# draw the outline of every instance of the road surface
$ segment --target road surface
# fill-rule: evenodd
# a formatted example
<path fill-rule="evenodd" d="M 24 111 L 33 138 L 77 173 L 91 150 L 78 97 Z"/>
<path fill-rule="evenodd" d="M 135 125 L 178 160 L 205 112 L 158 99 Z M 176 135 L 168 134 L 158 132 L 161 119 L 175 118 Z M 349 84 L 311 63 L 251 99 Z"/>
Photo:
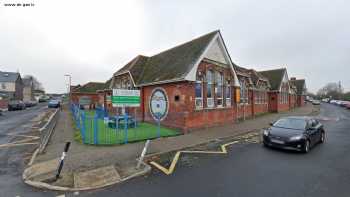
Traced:
<path fill-rule="evenodd" d="M 28 150 L 33 149 L 34 145 L 26 145 L 24 146 L 10 147 L 0 148 L 0 196 L 8 197 L 23 196 L 54 196 L 54 193 L 50 192 L 47 192 L 30 187 L 23 183 L 22 178 L 22 173 L 24 169 L 24 158 L 29 157 L 32 152 Z M 32 120 L 36 117 L 41 113 L 47 110 L 46 103 L 41 103 L 37 105 L 37 106 L 18 111 L 11 111 L 3 112 L 3 114 L 0 118 L 0 144 L 4 144 L 12 142 L 15 138 L 15 135 L 26 135 L 31 129 L 33 124 Z"/>

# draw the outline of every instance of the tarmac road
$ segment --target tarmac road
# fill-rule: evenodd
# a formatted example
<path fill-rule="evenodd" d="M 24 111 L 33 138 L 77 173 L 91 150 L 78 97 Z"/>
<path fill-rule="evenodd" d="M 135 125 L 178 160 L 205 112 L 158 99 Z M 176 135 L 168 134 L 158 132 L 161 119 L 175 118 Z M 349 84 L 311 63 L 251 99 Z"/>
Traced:
<path fill-rule="evenodd" d="M 188 196 L 206 196 L 210 197 L 221 196 L 288 196 L 292 197 L 311 196 L 334 196 L 341 197 L 350 195 L 350 110 L 328 104 L 322 104 L 320 118 L 324 125 L 327 132 L 326 142 L 313 148 L 308 154 L 264 148 L 261 144 L 237 144 L 232 146 L 228 155 L 221 156 L 188 155 L 182 158 L 174 173 L 169 176 L 163 174 L 154 169 L 150 176 L 131 180 L 122 184 L 99 190 L 80 193 L 80 196 L 121 196 L 125 197 L 132 196 L 165 196 L 169 197 Z"/>
<path fill-rule="evenodd" d="M 31 156 L 28 152 L 29 150 L 33 149 L 34 145 L 27 145 L 23 146 L 11 147 L 0 148 L 0 197 L 31 196 L 48 196 L 46 195 L 53 196 L 50 192 L 44 192 L 41 190 L 35 189 L 23 183 L 22 178 L 22 174 L 24 166 L 23 158 Z M 18 111 L 11 111 L 3 112 L 3 114 L 0 118 L 0 144 L 8 143 L 13 141 L 15 137 L 12 135 L 24 135 L 29 132 L 32 126 L 33 122 L 30 121 L 47 109 L 47 103 L 41 103 L 37 105 L 37 106 Z"/>

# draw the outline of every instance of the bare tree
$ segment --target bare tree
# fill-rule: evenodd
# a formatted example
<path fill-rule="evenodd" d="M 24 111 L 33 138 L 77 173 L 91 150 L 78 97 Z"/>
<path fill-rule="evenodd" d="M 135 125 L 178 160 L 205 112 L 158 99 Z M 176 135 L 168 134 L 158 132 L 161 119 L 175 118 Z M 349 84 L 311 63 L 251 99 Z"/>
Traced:
<path fill-rule="evenodd" d="M 343 94 L 343 89 L 340 82 L 338 83 L 333 82 L 326 84 L 324 87 L 319 90 L 318 89 L 317 96 L 320 97 L 327 97 L 335 99 L 341 99 L 341 98 Z"/>

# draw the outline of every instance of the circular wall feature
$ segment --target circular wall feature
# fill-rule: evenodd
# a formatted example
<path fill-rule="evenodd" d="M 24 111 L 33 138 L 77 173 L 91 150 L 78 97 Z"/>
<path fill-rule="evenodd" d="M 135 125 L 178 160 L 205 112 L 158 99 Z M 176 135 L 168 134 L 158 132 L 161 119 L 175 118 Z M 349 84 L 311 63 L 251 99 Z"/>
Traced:
<path fill-rule="evenodd" d="M 169 104 L 168 106 L 168 98 L 166 92 L 163 88 L 155 88 L 152 92 L 151 96 L 150 97 L 149 104 L 150 112 L 153 118 L 156 120 L 160 119 L 161 122 L 167 115 L 168 113 Z"/>

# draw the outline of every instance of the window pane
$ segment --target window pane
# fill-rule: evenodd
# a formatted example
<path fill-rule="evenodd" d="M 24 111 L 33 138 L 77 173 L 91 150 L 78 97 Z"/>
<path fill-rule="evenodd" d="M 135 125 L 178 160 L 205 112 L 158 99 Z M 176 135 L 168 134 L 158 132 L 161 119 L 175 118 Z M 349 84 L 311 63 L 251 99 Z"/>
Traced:
<path fill-rule="evenodd" d="M 207 81 L 208 83 L 212 83 L 213 81 L 212 71 L 211 70 L 207 70 Z"/>
<path fill-rule="evenodd" d="M 225 94 L 226 98 L 231 98 L 231 87 L 229 86 L 227 86 L 225 90 L 226 90 L 226 96 Z"/>
<path fill-rule="evenodd" d="M 217 84 L 216 89 L 216 97 L 221 98 L 223 97 L 223 93 L 222 86 L 219 85 L 219 87 Z"/>
<path fill-rule="evenodd" d="M 202 101 L 204 100 L 200 99 L 197 98 L 196 100 L 195 98 L 196 108 L 202 108 L 203 106 L 203 102 Z"/>
<path fill-rule="evenodd" d="M 202 84 L 200 83 L 196 83 L 195 86 L 195 94 L 196 98 L 201 98 L 202 96 Z"/>
<path fill-rule="evenodd" d="M 207 97 L 210 98 L 212 97 L 212 87 L 209 83 L 207 86 Z"/>

